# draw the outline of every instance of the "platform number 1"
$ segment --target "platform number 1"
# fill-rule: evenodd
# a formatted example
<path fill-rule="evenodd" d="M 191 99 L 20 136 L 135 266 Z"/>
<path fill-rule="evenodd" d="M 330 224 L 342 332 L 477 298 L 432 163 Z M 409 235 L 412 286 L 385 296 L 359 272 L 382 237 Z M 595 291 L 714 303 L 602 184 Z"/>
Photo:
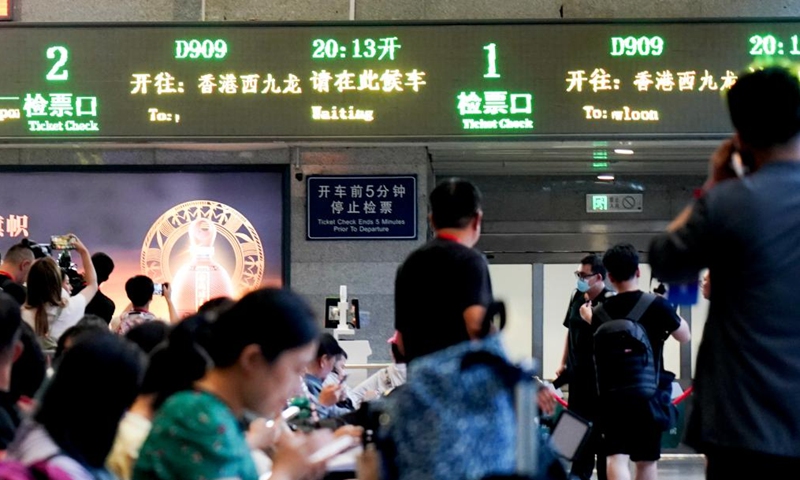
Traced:
<path fill-rule="evenodd" d="M 69 77 L 69 71 L 64 68 L 68 60 L 69 54 L 67 48 L 60 46 L 54 46 L 47 49 L 46 54 L 48 59 L 55 59 L 56 61 L 46 76 L 47 81 L 66 81 Z"/>
<path fill-rule="evenodd" d="M 501 76 L 497 72 L 497 64 L 496 43 L 490 43 L 482 48 L 487 51 L 488 69 L 487 73 L 484 76 L 484 78 L 500 78 Z"/>

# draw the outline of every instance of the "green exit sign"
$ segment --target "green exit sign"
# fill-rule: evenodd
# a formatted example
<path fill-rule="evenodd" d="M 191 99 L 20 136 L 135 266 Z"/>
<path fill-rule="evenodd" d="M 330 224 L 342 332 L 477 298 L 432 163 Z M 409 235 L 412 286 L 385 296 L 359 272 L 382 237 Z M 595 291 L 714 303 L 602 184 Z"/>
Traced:
<path fill-rule="evenodd" d="M 586 194 L 586 209 L 587 213 L 635 213 L 642 212 L 643 208 L 643 194 Z"/>

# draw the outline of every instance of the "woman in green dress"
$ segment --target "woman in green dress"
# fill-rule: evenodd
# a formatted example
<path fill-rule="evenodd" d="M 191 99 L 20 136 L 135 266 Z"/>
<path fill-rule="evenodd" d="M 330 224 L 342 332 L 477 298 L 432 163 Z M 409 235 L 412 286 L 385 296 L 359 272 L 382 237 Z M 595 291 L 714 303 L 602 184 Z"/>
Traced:
<path fill-rule="evenodd" d="M 269 418 L 278 418 L 287 401 L 300 387 L 300 379 L 316 352 L 317 327 L 311 310 L 301 298 L 287 290 L 263 289 L 249 294 L 220 315 L 198 316 L 185 320 L 191 328 L 179 329 L 181 335 L 172 334 L 166 347 L 182 360 L 175 366 L 193 388 L 172 394 L 156 413 L 150 433 L 141 450 L 133 475 L 134 480 L 219 480 L 226 479 L 259 480 L 245 435 L 242 419 L 246 412 Z M 309 462 L 309 455 L 331 437 L 320 434 L 309 436 L 286 433 L 274 447 L 271 480 L 297 480 L 322 477 L 325 464 Z"/>

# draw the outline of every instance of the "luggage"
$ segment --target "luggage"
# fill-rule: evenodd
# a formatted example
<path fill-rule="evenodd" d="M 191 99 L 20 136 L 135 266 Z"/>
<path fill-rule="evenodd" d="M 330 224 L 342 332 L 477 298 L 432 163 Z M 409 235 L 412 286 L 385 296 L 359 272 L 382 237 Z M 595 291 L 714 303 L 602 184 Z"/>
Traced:
<path fill-rule="evenodd" d="M 532 369 L 512 365 L 506 357 L 499 336 L 493 335 L 481 341 L 466 342 L 415 360 L 409 365 L 408 382 L 374 405 L 378 410 L 372 416 L 375 420 L 375 442 L 381 455 L 384 480 L 483 480 L 491 478 L 567 478 L 563 467 L 549 448 L 541 448 L 542 434 L 537 422 L 536 389 Z"/>

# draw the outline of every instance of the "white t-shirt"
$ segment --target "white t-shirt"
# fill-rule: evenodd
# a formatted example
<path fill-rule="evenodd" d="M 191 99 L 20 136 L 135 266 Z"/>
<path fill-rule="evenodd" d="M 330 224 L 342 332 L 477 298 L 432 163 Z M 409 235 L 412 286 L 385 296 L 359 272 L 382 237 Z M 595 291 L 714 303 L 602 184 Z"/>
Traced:
<path fill-rule="evenodd" d="M 64 307 L 54 306 L 50 306 L 46 307 L 49 324 L 49 336 L 57 341 L 60 336 L 69 328 L 78 323 L 84 315 L 87 302 L 83 295 L 76 295 L 76 296 L 65 298 L 62 295 L 62 300 L 66 302 Z M 33 328 L 35 324 L 35 309 L 22 308 L 22 319 Z"/>

